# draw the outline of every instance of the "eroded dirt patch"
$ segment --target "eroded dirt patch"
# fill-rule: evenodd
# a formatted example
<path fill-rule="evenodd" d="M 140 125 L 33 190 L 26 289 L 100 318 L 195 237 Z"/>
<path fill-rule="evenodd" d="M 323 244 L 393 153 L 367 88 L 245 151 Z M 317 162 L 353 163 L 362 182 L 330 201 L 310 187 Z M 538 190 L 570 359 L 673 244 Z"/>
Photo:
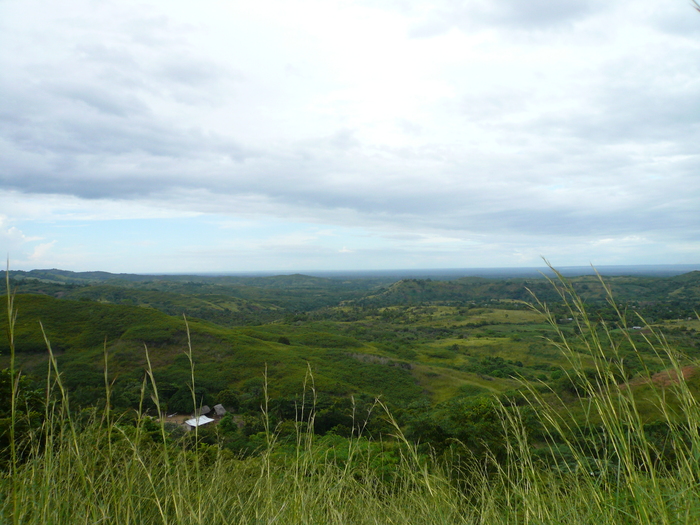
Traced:
<path fill-rule="evenodd" d="M 668 369 L 654 374 L 649 378 L 641 378 L 633 380 L 620 386 L 623 389 L 629 386 L 636 386 L 651 383 L 662 388 L 677 384 L 679 383 L 679 377 L 677 369 Z M 680 369 L 680 373 L 685 381 L 694 376 L 698 371 L 698 367 L 692 366 L 685 366 Z"/>

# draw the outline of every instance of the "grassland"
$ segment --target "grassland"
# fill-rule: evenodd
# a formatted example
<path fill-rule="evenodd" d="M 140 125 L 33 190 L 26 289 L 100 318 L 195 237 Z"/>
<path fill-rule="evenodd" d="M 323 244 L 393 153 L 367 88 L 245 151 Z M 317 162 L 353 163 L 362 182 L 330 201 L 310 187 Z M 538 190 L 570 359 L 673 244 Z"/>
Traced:
<path fill-rule="evenodd" d="M 185 279 L 154 281 L 120 278 L 123 286 L 104 274 L 76 283 L 65 272 L 52 282 L 50 273 L 18 283 L 20 292 L 0 312 L 8 322 L 7 338 L 0 340 L 0 395 L 0 457 L 6 472 L 0 479 L 0 521 L 11 523 L 630 523 L 695 523 L 700 516 L 698 485 L 700 374 L 695 374 L 700 341 L 698 320 L 685 314 L 696 308 L 697 275 L 659 281 L 621 278 L 619 288 L 638 293 L 621 301 L 602 285 L 587 278 L 549 285 L 548 302 L 534 309 L 519 298 L 525 283 L 403 281 L 399 283 L 330 283 L 296 276 L 257 283 L 261 291 L 238 290 L 253 283 L 191 282 Z M 221 401 L 230 412 L 214 426 L 187 433 L 167 422 L 165 415 Z M 234 305 L 260 309 L 256 325 L 235 315 Z M 206 313 L 203 318 L 169 315 L 171 307 Z M 220 324 L 212 313 L 225 304 L 232 315 Z M 290 308 L 294 293 L 306 296 L 305 309 Z M 643 321 L 643 312 L 654 315 L 654 322 Z M 144 299 L 127 305 L 126 296 Z"/>

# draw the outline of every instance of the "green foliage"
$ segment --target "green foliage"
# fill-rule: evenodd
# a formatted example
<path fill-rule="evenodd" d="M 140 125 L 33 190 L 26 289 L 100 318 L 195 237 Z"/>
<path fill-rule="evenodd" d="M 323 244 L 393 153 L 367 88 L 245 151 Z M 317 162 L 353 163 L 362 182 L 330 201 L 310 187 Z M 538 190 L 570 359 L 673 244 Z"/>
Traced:
<path fill-rule="evenodd" d="M 351 338 L 328 333 L 310 332 L 296 334 L 293 339 L 294 343 L 313 347 L 339 349 L 340 348 L 356 348 L 362 346 L 359 342 Z"/>
<path fill-rule="evenodd" d="M 17 523 L 362 523 L 694 523 L 700 515 L 700 490 L 697 483 L 700 417 L 695 389 L 700 378 L 682 375 L 688 362 L 662 335 L 647 329 L 646 339 L 625 328 L 625 315 L 610 295 L 609 307 L 619 315 L 614 325 L 589 312 L 572 284 L 562 280 L 554 289 L 561 299 L 556 312 L 540 304 L 551 328 L 520 320 L 520 340 L 511 337 L 518 310 L 480 309 L 482 326 L 452 328 L 457 317 L 470 318 L 465 306 L 389 311 L 352 309 L 358 321 L 304 318 L 293 322 L 234 330 L 202 322 L 190 323 L 193 354 L 182 354 L 181 322 L 151 310 L 78 301 L 60 303 L 77 316 L 60 338 L 61 357 L 40 395 L 26 377 L 13 397 L 9 372 L 0 373 L 0 422 L 6 425 L 8 395 L 38 423 L 22 427 L 19 412 L 10 421 L 22 443 L 20 454 L 11 458 L 12 473 L 0 476 L 0 522 Z M 190 360 L 194 356 L 196 398 L 206 403 L 223 402 L 235 411 L 214 424 L 190 432 L 148 416 L 158 403 L 192 410 Z M 21 311 L 55 323 L 65 319 L 53 299 L 17 296 Z M 400 339 L 389 335 L 409 316 L 415 319 L 409 333 L 416 363 L 394 362 Z M 136 359 L 146 321 L 140 312 L 148 312 L 157 336 L 147 363 L 114 362 L 116 357 Z M 453 378 L 455 395 L 435 404 L 424 392 L 429 369 L 435 382 Z M 100 365 L 105 340 L 85 333 L 101 318 L 107 338 L 108 388 Z M 657 386 L 653 372 L 659 369 L 674 370 L 676 380 Z M 555 379 L 549 390 L 527 380 L 527 372 Z M 79 410 L 73 401 L 82 397 L 102 398 L 95 408 Z M 496 375 L 522 371 L 521 391 L 505 391 L 517 383 Z M 18 324 L 18 343 L 30 343 L 35 332 Z M 18 346 L 24 367 L 42 359 Z M 483 395 L 481 384 L 500 385 L 501 396 Z M 683 344 L 694 341 L 689 329 L 673 334 Z M 394 404 L 394 411 L 374 397 L 379 393 Z M 266 377 L 254 372 L 268 362 Z M 120 415 L 117 405 L 135 408 Z M 279 344 L 283 333 L 293 344 Z"/>
<path fill-rule="evenodd" d="M 181 323 L 156 311 L 140 308 L 89 303 L 78 301 L 63 301 L 40 295 L 16 295 L 15 308 L 23 322 L 17 324 L 15 338 L 17 350 L 21 353 L 30 353 L 45 352 L 46 348 L 39 324 L 41 322 L 56 351 L 62 351 L 72 348 L 92 348 L 102 346 L 105 341 L 114 341 L 121 338 L 140 340 L 139 336 L 148 337 L 151 330 L 158 339 L 163 332 L 174 333 L 182 330 Z M 0 354 L 6 354 L 9 350 L 8 341 L 5 337 L 0 337 Z M 0 315 L 6 317 L 6 304 L 0 306 Z"/>
<path fill-rule="evenodd" d="M 17 443 L 24 445 L 30 436 L 30 433 L 41 426 L 44 407 L 44 398 L 41 391 L 32 388 L 30 378 L 25 376 L 20 376 L 17 389 L 16 402 L 17 412 L 15 422 L 14 436 Z M 0 374 L 0 468 L 5 468 L 10 460 L 10 442 L 12 419 L 11 403 L 12 395 L 12 375 L 9 369 L 1 369 Z M 25 450 L 24 446 L 19 446 L 20 452 Z"/>
<path fill-rule="evenodd" d="M 473 396 L 487 394 L 488 390 L 482 387 L 476 385 L 470 384 L 466 384 L 459 387 L 458 394 L 461 396 Z"/>
<path fill-rule="evenodd" d="M 189 385 L 183 385 L 168 399 L 168 412 L 183 413 L 192 413 L 198 408 L 204 405 L 208 405 L 212 402 L 207 389 L 198 386 L 194 388 L 194 397 L 192 389 Z"/>
<path fill-rule="evenodd" d="M 228 388 L 221 391 L 217 394 L 215 398 L 218 403 L 222 404 L 227 410 L 236 412 L 240 407 L 240 398 L 238 393 Z"/>

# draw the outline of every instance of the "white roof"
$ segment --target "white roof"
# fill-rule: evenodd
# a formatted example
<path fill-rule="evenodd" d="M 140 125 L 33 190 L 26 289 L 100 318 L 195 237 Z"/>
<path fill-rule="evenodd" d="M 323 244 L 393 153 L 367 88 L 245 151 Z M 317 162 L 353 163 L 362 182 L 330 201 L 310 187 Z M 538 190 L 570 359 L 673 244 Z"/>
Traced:
<path fill-rule="evenodd" d="M 188 419 L 185 423 L 190 426 L 195 427 L 203 425 L 214 421 L 215 420 L 203 415 L 189 420 Z"/>

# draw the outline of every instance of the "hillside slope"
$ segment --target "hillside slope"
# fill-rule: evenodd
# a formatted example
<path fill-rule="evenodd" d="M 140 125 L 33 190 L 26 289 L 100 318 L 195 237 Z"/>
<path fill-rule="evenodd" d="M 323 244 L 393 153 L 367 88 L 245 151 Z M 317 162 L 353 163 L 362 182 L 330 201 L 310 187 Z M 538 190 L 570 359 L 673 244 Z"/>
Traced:
<path fill-rule="evenodd" d="M 428 279 L 403 279 L 374 293 L 370 293 L 355 303 L 365 306 L 382 307 L 396 305 L 415 305 L 423 303 L 440 302 L 465 303 L 499 300 L 532 302 L 535 297 L 540 301 L 550 303 L 559 302 L 561 298 L 549 280 L 545 279 L 494 279 L 474 277 L 469 277 L 450 281 L 436 281 Z M 605 281 L 618 301 L 642 303 L 647 302 L 682 302 L 700 305 L 700 272 L 696 271 L 668 278 L 631 276 L 621 276 L 607 277 Z M 569 279 L 571 286 L 582 299 L 589 302 L 604 302 L 607 298 L 607 293 L 596 276 L 582 276 Z"/>
<path fill-rule="evenodd" d="M 115 401 L 124 406 L 136 406 L 146 364 L 146 346 L 165 401 L 188 387 L 190 369 L 185 321 L 153 309 L 132 306 L 101 304 L 96 302 L 59 300 L 45 295 L 16 295 L 15 309 L 18 313 L 15 336 L 18 363 L 28 373 L 40 378 L 46 375 L 47 353 L 40 327 L 41 322 L 55 352 L 65 382 L 79 403 L 92 403 L 104 395 L 104 348 L 109 355 L 109 376 L 115 383 Z M 396 359 L 379 360 L 357 357 L 377 353 L 376 348 L 351 338 L 295 326 L 271 325 L 252 328 L 227 328 L 204 321 L 193 320 L 189 323 L 198 389 L 211 397 L 227 389 L 253 396 L 260 396 L 261 380 L 266 369 L 270 394 L 276 396 L 292 396 L 300 393 L 308 368 L 312 370 L 317 390 L 330 395 L 364 394 L 372 397 L 384 395 L 392 399 L 409 401 L 426 398 L 409 366 Z M 0 366 L 7 366 L 9 351 L 7 334 L 0 335 Z M 7 320 L 6 305 L 0 306 L 0 316 Z"/>

